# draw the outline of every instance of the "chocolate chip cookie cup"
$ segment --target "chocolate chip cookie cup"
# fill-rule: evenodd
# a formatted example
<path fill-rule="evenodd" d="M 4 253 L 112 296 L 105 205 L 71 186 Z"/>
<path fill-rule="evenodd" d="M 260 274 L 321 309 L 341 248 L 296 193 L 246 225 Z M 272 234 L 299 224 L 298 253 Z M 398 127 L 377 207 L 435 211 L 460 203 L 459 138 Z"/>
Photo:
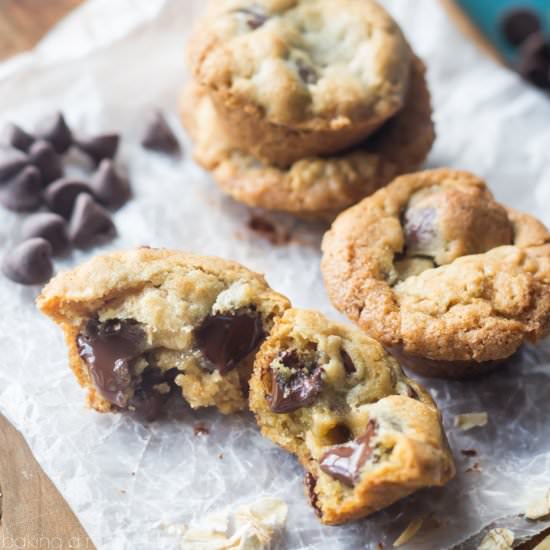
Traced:
<path fill-rule="evenodd" d="M 430 97 L 426 82 L 424 65 L 416 58 L 412 65 L 411 80 L 404 107 L 400 113 L 364 142 L 344 153 L 327 157 L 312 157 L 300 160 L 285 170 L 260 162 L 245 152 L 226 135 L 210 99 L 196 84 L 189 83 L 181 99 L 181 110 L 183 121 L 194 142 L 194 155 L 197 162 L 212 173 L 214 179 L 221 189 L 238 201 L 254 207 L 283 211 L 302 217 L 332 219 L 340 212 L 388 183 L 397 175 L 416 169 L 427 157 L 435 138 Z"/>
<path fill-rule="evenodd" d="M 332 154 L 346 149 L 368 136 L 403 107 L 410 73 L 411 50 L 398 26 L 384 9 L 373 0 L 230 0 L 210 1 L 206 16 L 199 20 L 189 43 L 189 56 L 193 77 L 213 101 L 225 132 L 248 153 L 264 162 L 284 168 L 305 157 Z"/>
<path fill-rule="evenodd" d="M 140 249 L 100 256 L 70 271 L 58 275 L 47 285 L 38 299 L 38 307 L 63 328 L 69 352 L 70 365 L 79 382 L 88 392 L 88 404 L 100 412 L 132 410 L 149 421 L 160 415 L 169 394 L 179 392 L 193 408 L 215 406 L 225 415 L 246 408 L 248 384 L 255 352 L 270 330 L 275 320 L 290 305 L 287 299 L 269 288 L 263 277 L 236 263 L 217 258 L 203 257 L 169 250 Z"/>
<path fill-rule="evenodd" d="M 358 329 L 330 321 L 318 312 L 289 309 L 276 323 L 257 355 L 250 384 L 250 408 L 255 414 L 263 435 L 297 456 L 307 472 L 305 480 L 306 492 L 315 512 L 324 524 L 339 524 L 367 516 L 422 488 L 445 485 L 454 475 L 455 470 L 437 407 L 427 392 L 417 383 L 407 378 L 396 361 L 375 341 Z"/>
<path fill-rule="evenodd" d="M 340 215 L 324 238 L 322 268 L 326 288 L 333 304 L 400 359 L 404 366 L 425 375 L 447 378 L 473 377 L 493 369 L 513 355 L 524 342 L 536 342 L 550 333 L 550 233 L 537 219 L 498 204 L 483 181 L 468 172 L 441 169 L 403 176 Z"/>

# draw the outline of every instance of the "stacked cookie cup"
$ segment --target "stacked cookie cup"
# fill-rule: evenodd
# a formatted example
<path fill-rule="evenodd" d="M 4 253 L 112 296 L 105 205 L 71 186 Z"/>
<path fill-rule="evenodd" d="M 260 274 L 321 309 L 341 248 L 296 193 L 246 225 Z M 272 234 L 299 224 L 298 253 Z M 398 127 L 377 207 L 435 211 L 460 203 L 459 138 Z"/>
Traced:
<path fill-rule="evenodd" d="M 332 218 L 340 211 L 387 184 L 397 175 L 413 170 L 425 160 L 434 140 L 431 105 L 422 62 L 415 56 L 396 22 L 373 0 L 346 0 L 345 7 L 330 0 L 315 0 L 308 2 L 266 0 L 262 2 L 224 0 L 209 3 L 206 14 L 197 24 L 189 43 L 189 61 L 192 77 L 181 98 L 181 110 L 183 121 L 194 143 L 195 159 L 207 170 L 222 189 L 237 200 L 252 206 L 289 212 L 302 217 Z"/>

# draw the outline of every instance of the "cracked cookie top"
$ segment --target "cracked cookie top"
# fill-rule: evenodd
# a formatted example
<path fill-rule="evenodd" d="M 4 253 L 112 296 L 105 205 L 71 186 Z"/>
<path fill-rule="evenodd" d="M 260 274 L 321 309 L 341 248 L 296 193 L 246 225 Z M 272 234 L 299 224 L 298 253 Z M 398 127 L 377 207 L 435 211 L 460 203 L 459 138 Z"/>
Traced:
<path fill-rule="evenodd" d="M 373 0 L 348 0 L 337 2 L 330 0 L 218 0 L 210 2 L 206 16 L 197 24 L 189 45 L 190 64 L 197 81 L 232 106 L 258 111 L 272 123 L 313 130 L 343 128 L 365 120 L 384 121 L 402 107 L 408 83 L 411 51 L 398 26 L 384 9 Z"/>
<path fill-rule="evenodd" d="M 340 215 L 324 238 L 322 269 L 327 290 L 334 305 L 387 346 L 432 359 L 451 361 L 474 360 L 479 362 L 507 358 L 526 340 L 537 340 L 550 331 L 550 235 L 547 229 L 534 218 L 498 204 L 483 181 L 469 173 L 442 169 L 402 176 L 386 187 Z"/>

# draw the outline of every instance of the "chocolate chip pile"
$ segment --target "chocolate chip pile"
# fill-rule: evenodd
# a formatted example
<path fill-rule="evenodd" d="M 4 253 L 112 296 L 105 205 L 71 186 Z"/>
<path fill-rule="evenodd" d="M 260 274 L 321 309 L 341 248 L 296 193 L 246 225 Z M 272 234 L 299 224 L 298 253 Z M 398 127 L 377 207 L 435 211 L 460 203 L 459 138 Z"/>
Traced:
<path fill-rule="evenodd" d="M 15 212 L 33 212 L 42 208 L 49 210 L 30 215 L 23 224 L 20 243 L 5 256 L 2 265 L 2 272 L 13 281 L 25 285 L 43 284 L 53 275 L 52 257 L 68 252 L 70 247 L 85 248 L 100 240 L 113 237 L 116 230 L 109 211 L 120 208 L 130 197 L 129 181 L 118 172 L 113 161 L 118 149 L 120 138 L 118 134 L 104 134 L 91 137 L 77 138 L 68 126 L 62 113 L 57 112 L 40 122 L 32 135 L 11 122 L 5 127 L 0 140 L 0 204 Z M 75 148 L 89 158 L 94 169 L 90 177 L 85 179 L 65 176 L 64 156 L 71 148 Z"/>
<path fill-rule="evenodd" d="M 22 226 L 22 242 L 7 254 L 2 263 L 2 272 L 13 281 L 27 286 L 45 283 L 53 274 L 52 258 L 68 251 L 71 247 L 86 248 L 102 240 L 111 238 L 117 233 L 109 211 L 117 210 L 127 202 L 131 194 L 129 181 L 117 171 L 114 161 L 121 137 L 115 133 L 86 137 L 75 137 L 61 112 L 56 112 L 40 122 L 32 135 L 14 123 L 7 124 L 0 136 L 0 204 L 12 211 L 24 213 L 45 208 L 50 211 L 31 215 Z M 156 111 L 150 119 L 141 142 L 144 148 L 171 155 L 178 155 L 181 151 L 179 142 L 161 113 Z M 66 177 L 63 157 L 73 147 L 90 159 L 93 170 L 89 178 Z"/>
<path fill-rule="evenodd" d="M 509 44 L 515 48 L 519 48 L 519 60 L 517 66 L 518 72 L 527 80 L 539 88 L 550 91 L 550 37 L 544 34 L 542 22 L 537 13 L 525 6 L 507 11 L 501 21 L 501 32 Z"/>

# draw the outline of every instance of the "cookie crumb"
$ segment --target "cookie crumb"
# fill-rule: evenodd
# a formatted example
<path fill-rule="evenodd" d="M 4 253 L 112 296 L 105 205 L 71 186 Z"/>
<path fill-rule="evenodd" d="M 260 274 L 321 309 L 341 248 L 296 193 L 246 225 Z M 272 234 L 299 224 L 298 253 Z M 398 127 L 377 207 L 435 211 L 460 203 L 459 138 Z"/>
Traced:
<path fill-rule="evenodd" d="M 472 472 L 480 473 L 482 470 L 481 466 L 479 462 L 475 462 L 473 465 L 465 470 L 465 473 L 474 473 Z"/>
<path fill-rule="evenodd" d="M 463 449 L 460 451 L 463 456 L 470 457 L 476 457 L 478 453 L 477 452 L 475 449 Z"/>
<path fill-rule="evenodd" d="M 488 422 L 488 414 L 485 412 L 471 412 L 473 413 L 468 413 L 457 415 L 454 420 L 454 426 L 459 428 L 464 431 L 466 431 L 476 427 L 481 427 L 485 426 Z"/>
<path fill-rule="evenodd" d="M 284 245 L 290 243 L 290 234 L 285 230 L 281 228 L 277 228 L 271 221 L 257 215 L 253 215 L 248 222 L 248 228 L 257 233 L 266 239 L 274 245 Z"/>
<path fill-rule="evenodd" d="M 406 528 L 394 542 L 393 545 L 394 547 L 398 547 L 403 545 L 409 542 L 418 532 L 422 526 L 424 522 L 424 518 L 417 518 L 412 520 Z"/>
<path fill-rule="evenodd" d="M 525 517 L 529 519 L 534 520 L 540 519 L 550 515 L 550 488 L 543 496 L 538 498 L 530 503 L 525 513 Z"/>
<path fill-rule="evenodd" d="M 208 435 L 210 434 L 210 430 L 205 424 L 201 423 L 196 423 L 198 424 L 195 424 L 193 429 L 195 437 L 196 436 L 203 436 Z"/>
<path fill-rule="evenodd" d="M 182 547 L 191 550 L 197 550 L 205 548 L 245 548 L 249 550 L 260 550 L 269 546 L 281 530 L 286 522 L 288 507 L 284 501 L 276 498 L 267 497 L 239 507 L 232 513 L 229 509 L 211 514 L 195 522 L 194 520 L 187 528 L 182 524 L 175 525 L 168 528 L 170 533 L 180 535 Z"/>
<path fill-rule="evenodd" d="M 514 538 L 514 534 L 511 530 L 504 528 L 496 528 L 489 531 L 476 550 L 508 550 L 513 548 Z"/>

